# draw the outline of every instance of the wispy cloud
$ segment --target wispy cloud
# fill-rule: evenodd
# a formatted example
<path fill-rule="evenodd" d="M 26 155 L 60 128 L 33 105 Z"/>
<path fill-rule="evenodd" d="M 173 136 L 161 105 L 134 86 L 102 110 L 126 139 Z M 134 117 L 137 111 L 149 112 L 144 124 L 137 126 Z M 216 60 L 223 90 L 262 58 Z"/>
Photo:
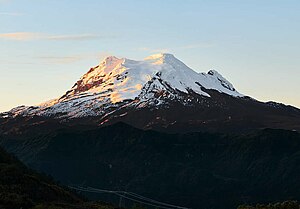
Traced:
<path fill-rule="evenodd" d="M 25 41 L 40 40 L 44 40 L 63 41 L 69 41 L 67 40 L 74 41 L 89 40 L 101 38 L 109 38 L 109 36 L 102 36 L 94 34 L 70 34 L 56 35 L 40 33 L 28 32 L 16 32 L 14 33 L 4 33 L 0 34 L 0 39 L 12 40 L 19 41 Z"/>
<path fill-rule="evenodd" d="M 9 60 L 11 59 L 0 59 L 0 64 L 3 66 L 10 65 L 8 66 L 15 65 L 40 65 L 38 64 L 47 65 L 49 64 L 54 65 L 66 65 L 81 62 L 79 61 L 84 61 L 89 60 L 88 63 L 95 63 L 98 59 L 98 62 L 102 61 L 104 58 L 111 55 L 111 53 L 105 52 L 89 52 L 91 53 L 63 54 L 58 55 L 57 53 L 51 54 L 47 53 L 39 56 L 31 56 L 27 54 L 24 54 L 17 56 L 17 59 Z"/>
<path fill-rule="evenodd" d="M 51 56 L 53 55 L 34 57 L 42 60 L 42 62 L 50 64 L 69 64 L 77 62 L 82 60 L 91 59 L 102 59 L 110 54 L 102 52 L 100 53 L 86 53 L 64 56 Z"/>
<path fill-rule="evenodd" d="M 79 34 L 75 35 L 52 35 L 54 36 L 49 35 L 45 37 L 45 39 L 52 40 L 86 40 L 95 39 L 103 37 L 104 39 L 104 36 L 101 36 L 93 34 Z"/>
<path fill-rule="evenodd" d="M 24 32 L 18 32 L 14 33 L 4 33 L 0 34 L 0 39 L 14 40 L 21 41 L 26 41 L 35 39 L 39 39 L 42 35 L 38 33 Z"/>
<path fill-rule="evenodd" d="M 23 13 L 13 12 L 0 12 L 0 16 L 23 16 L 24 14 Z"/>
<path fill-rule="evenodd" d="M 60 57 L 56 56 L 49 56 L 37 57 L 48 63 L 59 64 L 67 64 L 75 62 L 83 59 L 83 57 L 78 55 L 74 55 L 76 56 L 64 56 Z"/>

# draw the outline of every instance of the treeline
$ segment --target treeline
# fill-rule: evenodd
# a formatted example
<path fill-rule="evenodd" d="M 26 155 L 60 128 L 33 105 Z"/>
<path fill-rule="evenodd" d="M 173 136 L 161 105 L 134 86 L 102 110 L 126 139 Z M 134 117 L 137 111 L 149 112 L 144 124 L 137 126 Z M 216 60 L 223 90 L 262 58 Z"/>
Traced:
<path fill-rule="evenodd" d="M 28 168 L 17 159 L 6 152 L 0 147 L 0 209 L 113 209 L 114 207 L 108 204 L 87 202 L 84 199 L 68 189 L 57 184 L 52 179 L 45 175 L 40 174 Z"/>
<path fill-rule="evenodd" d="M 298 201 L 285 201 L 283 202 L 278 203 L 270 204 L 272 203 L 266 204 L 256 204 L 255 206 L 243 205 L 239 206 L 238 209 L 300 209 L 300 205 Z"/>

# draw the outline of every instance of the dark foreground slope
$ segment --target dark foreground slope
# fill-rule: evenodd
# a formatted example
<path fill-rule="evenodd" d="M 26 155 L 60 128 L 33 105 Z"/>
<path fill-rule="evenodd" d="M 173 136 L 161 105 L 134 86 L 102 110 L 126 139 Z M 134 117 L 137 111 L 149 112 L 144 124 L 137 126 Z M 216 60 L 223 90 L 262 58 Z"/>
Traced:
<path fill-rule="evenodd" d="M 95 203 L 86 203 L 77 195 L 65 188 L 63 188 L 55 183 L 48 177 L 37 173 L 29 169 L 16 159 L 0 148 L 0 209 L 18 209 L 20 208 L 25 209 L 30 208 L 43 209 L 47 208 L 63 209 L 111 209 L 114 207 L 100 205 Z"/>
<path fill-rule="evenodd" d="M 165 202 L 195 208 L 209 208 L 222 209 L 235 208 L 239 205 L 246 204 L 265 203 L 290 199 L 300 200 L 300 134 L 292 131 L 266 129 L 248 134 L 241 134 L 235 135 L 200 133 L 170 134 L 140 130 L 124 124 L 120 123 L 114 125 L 94 130 L 61 130 L 50 134 L 25 138 L 2 136 L 1 143 L 6 149 L 20 157 L 29 166 L 47 173 L 66 184 L 74 184 L 90 186 L 105 189 L 130 191 Z"/>

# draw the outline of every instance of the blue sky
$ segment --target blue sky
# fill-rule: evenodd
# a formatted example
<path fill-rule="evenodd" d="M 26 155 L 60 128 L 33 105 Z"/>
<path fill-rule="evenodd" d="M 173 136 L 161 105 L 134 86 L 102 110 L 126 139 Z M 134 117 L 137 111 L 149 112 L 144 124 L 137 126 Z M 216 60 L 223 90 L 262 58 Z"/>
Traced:
<path fill-rule="evenodd" d="M 159 0 L 105 0 L 0 0 L 0 112 L 22 104 L 33 105 L 61 95 L 73 85 L 77 79 L 91 67 L 97 65 L 104 56 L 111 55 L 141 60 L 146 56 L 160 52 L 170 52 L 198 72 L 205 72 L 211 69 L 216 69 L 225 77 L 232 82 L 239 91 L 262 101 L 272 100 L 300 107 L 300 0 L 290 0 L 242 0 L 218 0 Z"/>

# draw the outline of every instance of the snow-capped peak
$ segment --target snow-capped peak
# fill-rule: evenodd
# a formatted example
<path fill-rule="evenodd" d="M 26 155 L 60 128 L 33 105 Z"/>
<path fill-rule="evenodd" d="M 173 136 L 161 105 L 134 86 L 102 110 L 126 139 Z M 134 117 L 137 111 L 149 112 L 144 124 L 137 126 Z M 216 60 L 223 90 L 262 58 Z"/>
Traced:
<path fill-rule="evenodd" d="M 120 102 L 127 101 L 139 101 L 152 100 L 157 95 L 168 95 L 168 98 L 172 98 L 176 99 L 180 101 L 180 95 L 184 94 L 189 95 L 191 91 L 199 95 L 207 97 L 211 97 L 207 90 L 211 89 L 235 97 L 242 97 L 243 95 L 236 91 L 231 83 L 216 71 L 210 71 L 207 73 L 197 73 L 175 57 L 174 55 L 164 53 L 150 56 L 141 61 L 137 61 L 124 58 L 118 58 L 114 56 L 107 57 L 97 66 L 92 68 L 79 79 L 70 90 L 65 93 L 62 97 L 43 104 L 34 109 L 35 112 L 39 111 L 39 114 L 44 114 L 48 115 L 60 113 L 66 113 L 70 117 L 79 117 L 83 115 L 100 115 L 99 110 L 108 105 L 116 105 Z M 160 97 L 161 102 L 167 98 Z"/>
<path fill-rule="evenodd" d="M 123 58 L 118 58 L 114 56 L 110 56 L 104 59 L 99 66 L 93 68 L 81 77 L 73 87 L 63 98 L 68 99 L 82 93 L 88 94 L 93 94 L 97 93 L 103 94 L 107 97 L 114 103 L 130 99 L 135 99 L 141 92 L 144 85 L 159 74 L 160 78 L 161 79 L 173 88 L 183 92 L 188 93 L 188 90 L 192 90 L 197 93 L 209 97 L 208 93 L 204 92 L 202 88 L 210 89 L 214 89 L 233 96 L 240 96 L 240 94 L 234 90 L 233 86 L 228 81 L 215 71 L 211 71 L 207 74 L 200 74 L 194 71 L 179 60 L 174 55 L 165 53 L 152 55 L 144 59 L 144 61 L 136 61 Z"/>

